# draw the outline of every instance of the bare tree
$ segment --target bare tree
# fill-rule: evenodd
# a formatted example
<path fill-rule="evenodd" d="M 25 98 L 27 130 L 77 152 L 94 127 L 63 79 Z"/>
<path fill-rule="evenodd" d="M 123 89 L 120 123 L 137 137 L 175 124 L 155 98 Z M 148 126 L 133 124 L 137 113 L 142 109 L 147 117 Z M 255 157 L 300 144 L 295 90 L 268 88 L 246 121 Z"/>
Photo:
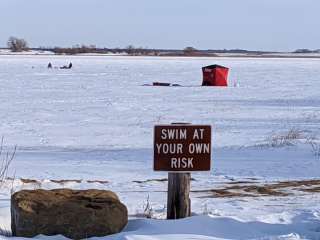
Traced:
<path fill-rule="evenodd" d="M 11 37 L 8 40 L 7 45 L 10 50 L 11 48 L 11 51 L 15 52 L 19 52 L 23 51 L 28 50 L 28 44 L 26 40 L 21 38 Z"/>
<path fill-rule="evenodd" d="M 192 47 L 186 47 L 187 48 L 184 48 L 183 52 L 185 53 L 183 54 L 189 56 L 192 55 L 198 51 L 198 50 Z"/>
<path fill-rule="evenodd" d="M 126 47 L 126 53 L 130 55 L 134 55 L 136 51 L 135 47 L 132 45 L 130 45 Z"/>

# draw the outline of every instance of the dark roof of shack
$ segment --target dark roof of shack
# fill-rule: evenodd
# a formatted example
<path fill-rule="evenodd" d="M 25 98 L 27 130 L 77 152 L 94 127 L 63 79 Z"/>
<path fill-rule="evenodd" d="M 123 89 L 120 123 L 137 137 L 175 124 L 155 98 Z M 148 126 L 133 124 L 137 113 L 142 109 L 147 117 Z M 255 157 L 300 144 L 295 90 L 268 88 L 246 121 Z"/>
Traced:
<path fill-rule="evenodd" d="M 211 65 L 203 67 L 203 69 L 206 68 L 212 69 L 217 68 L 223 68 L 228 69 L 228 68 L 221 65 L 214 64 L 212 65 Z"/>

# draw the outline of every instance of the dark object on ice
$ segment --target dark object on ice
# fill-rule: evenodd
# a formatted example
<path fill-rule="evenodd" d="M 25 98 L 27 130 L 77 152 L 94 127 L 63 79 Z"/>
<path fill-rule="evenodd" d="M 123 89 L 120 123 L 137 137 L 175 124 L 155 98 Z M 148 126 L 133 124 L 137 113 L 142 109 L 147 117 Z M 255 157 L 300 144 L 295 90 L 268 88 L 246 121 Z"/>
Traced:
<path fill-rule="evenodd" d="M 153 86 L 169 86 L 172 84 L 168 83 L 158 82 L 153 82 Z"/>
<path fill-rule="evenodd" d="M 144 84 L 141 86 L 165 86 L 178 87 L 182 87 L 182 85 L 178 84 L 163 83 L 161 82 L 154 82 L 151 84 Z"/>
<path fill-rule="evenodd" d="M 64 65 L 66 66 L 60 67 L 60 69 L 71 69 L 73 65 L 72 65 L 71 61 L 68 66 Z"/>
<path fill-rule="evenodd" d="M 228 86 L 227 80 L 228 76 L 229 69 L 226 67 L 219 65 L 211 65 L 202 68 L 203 75 L 203 79 L 202 86 Z"/>
<path fill-rule="evenodd" d="M 48 69 L 52 69 L 52 64 L 53 63 L 49 62 L 47 67 Z"/>
<path fill-rule="evenodd" d="M 110 191 L 100 190 L 76 190 L 66 189 L 44 190 L 22 190 L 12 195 L 11 200 L 11 221 L 12 235 L 20 237 L 33 237 L 40 234 L 47 235 L 54 235 L 61 234 L 72 239 L 85 239 L 96 236 L 97 237 L 118 233 L 125 227 L 128 221 L 128 215 L 126 206 L 120 202 L 116 194 Z"/>

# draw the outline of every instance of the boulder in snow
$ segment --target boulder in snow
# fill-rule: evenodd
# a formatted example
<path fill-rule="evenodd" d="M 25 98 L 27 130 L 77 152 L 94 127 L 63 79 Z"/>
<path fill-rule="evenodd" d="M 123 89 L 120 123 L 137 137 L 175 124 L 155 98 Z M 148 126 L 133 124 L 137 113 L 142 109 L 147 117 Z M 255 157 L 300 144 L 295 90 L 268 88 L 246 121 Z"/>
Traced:
<path fill-rule="evenodd" d="M 126 225 L 128 221 L 128 215 L 126 206 L 120 202 L 116 194 L 110 191 L 98 190 L 83 190 L 58 189 L 54 190 L 25 190 L 17 192 L 11 197 L 11 210 L 12 230 L 13 236 L 26 237 L 33 237 L 40 234 L 49 235 L 61 234 L 72 239 L 79 239 L 97 236 L 104 236 L 120 232 Z"/>

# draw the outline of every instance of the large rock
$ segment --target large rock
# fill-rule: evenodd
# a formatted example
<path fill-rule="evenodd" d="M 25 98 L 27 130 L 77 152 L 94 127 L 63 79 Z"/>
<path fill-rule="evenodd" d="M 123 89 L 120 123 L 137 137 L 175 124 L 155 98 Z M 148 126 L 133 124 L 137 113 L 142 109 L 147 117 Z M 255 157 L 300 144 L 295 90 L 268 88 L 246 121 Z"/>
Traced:
<path fill-rule="evenodd" d="M 60 234 L 73 239 L 79 239 L 97 236 L 103 236 L 120 232 L 126 225 L 128 221 L 127 207 L 120 202 L 116 194 L 110 191 L 96 190 L 81 190 L 57 189 L 55 190 L 25 190 L 15 193 L 11 199 L 11 208 L 12 232 L 14 236 L 25 237 L 33 237 L 39 234 L 50 235 Z"/>

